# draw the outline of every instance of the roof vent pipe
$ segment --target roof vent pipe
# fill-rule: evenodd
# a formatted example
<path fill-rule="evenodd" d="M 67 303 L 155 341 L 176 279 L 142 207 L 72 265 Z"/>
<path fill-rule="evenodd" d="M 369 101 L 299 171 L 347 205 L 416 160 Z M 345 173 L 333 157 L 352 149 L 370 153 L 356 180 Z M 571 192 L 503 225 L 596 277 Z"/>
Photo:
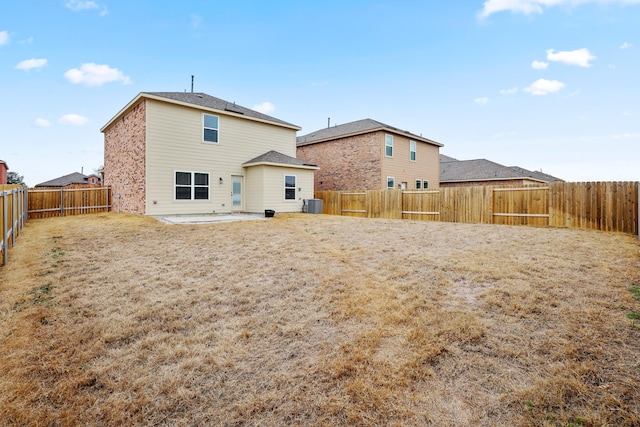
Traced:
<path fill-rule="evenodd" d="M 194 85 L 194 75 L 191 75 L 191 93 L 193 93 Z"/>
<path fill-rule="evenodd" d="M 328 119 L 328 123 L 327 128 L 330 128 L 330 116 Z"/>

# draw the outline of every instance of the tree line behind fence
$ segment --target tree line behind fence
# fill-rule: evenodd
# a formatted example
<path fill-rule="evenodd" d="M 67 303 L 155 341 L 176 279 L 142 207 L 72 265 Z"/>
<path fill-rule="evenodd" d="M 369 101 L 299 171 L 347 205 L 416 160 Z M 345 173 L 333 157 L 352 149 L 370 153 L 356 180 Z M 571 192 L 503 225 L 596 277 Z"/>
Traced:
<path fill-rule="evenodd" d="M 444 187 L 437 189 L 420 191 L 394 190 L 342 191 L 324 191 L 315 193 L 315 197 L 323 200 L 323 210 L 325 214 L 374 218 L 401 219 L 472 223 L 565 227 L 628 233 L 638 235 L 639 182 L 585 182 L 581 183 L 553 183 L 546 186 L 507 187 L 497 186 Z"/>

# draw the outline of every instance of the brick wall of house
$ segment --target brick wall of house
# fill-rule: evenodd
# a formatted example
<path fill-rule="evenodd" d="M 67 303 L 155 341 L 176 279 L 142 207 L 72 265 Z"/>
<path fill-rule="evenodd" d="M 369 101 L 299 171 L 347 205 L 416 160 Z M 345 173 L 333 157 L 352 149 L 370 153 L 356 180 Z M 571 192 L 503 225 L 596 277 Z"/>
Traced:
<path fill-rule="evenodd" d="M 316 144 L 298 146 L 296 157 L 308 163 L 315 164 L 321 168 L 315 172 L 315 191 L 355 190 L 379 189 L 381 177 L 381 138 L 379 133 L 369 133 Z"/>
<path fill-rule="evenodd" d="M 538 183 L 531 181 L 526 181 L 522 179 L 515 179 L 511 180 L 494 180 L 480 181 L 458 182 L 449 183 L 445 182 L 444 183 L 440 182 L 440 187 L 458 187 L 477 186 L 481 185 L 498 186 L 520 186 L 527 185 L 538 184 L 542 185 L 544 183 Z"/>
<path fill-rule="evenodd" d="M 143 100 L 132 108 L 122 117 L 111 125 L 104 133 L 104 184 L 111 186 L 112 201 L 112 210 L 140 214 L 145 214 L 146 189 L 145 184 L 146 114 L 146 101 Z M 119 193 L 120 198 L 116 198 Z"/>
<path fill-rule="evenodd" d="M 7 184 L 7 169 L 8 171 L 7 165 L 4 161 L 0 161 L 0 185 L 4 185 Z"/>

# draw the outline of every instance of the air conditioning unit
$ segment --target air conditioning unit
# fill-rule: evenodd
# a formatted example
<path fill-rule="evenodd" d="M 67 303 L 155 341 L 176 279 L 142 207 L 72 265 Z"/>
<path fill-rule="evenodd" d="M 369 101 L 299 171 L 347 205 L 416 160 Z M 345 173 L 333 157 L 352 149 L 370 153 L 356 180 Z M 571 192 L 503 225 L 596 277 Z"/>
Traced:
<path fill-rule="evenodd" d="M 308 199 L 306 200 L 307 206 L 307 213 L 314 214 L 322 214 L 323 204 L 323 200 L 321 199 Z"/>

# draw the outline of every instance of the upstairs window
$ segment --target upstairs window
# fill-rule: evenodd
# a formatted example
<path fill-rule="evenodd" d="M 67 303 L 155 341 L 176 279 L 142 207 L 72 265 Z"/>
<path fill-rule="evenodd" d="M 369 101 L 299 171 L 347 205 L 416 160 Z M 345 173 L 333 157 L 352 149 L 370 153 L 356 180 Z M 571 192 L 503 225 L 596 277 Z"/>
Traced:
<path fill-rule="evenodd" d="M 429 187 L 429 181 L 425 180 L 423 182 L 423 189 L 428 189 Z"/>
<path fill-rule="evenodd" d="M 410 161 L 416 161 L 416 142 L 414 141 L 410 141 Z"/>
<path fill-rule="evenodd" d="M 391 135 L 385 135 L 385 154 L 388 158 L 393 156 L 393 136 Z"/>
<path fill-rule="evenodd" d="M 417 189 L 421 189 L 422 180 L 418 179 L 416 180 L 415 181 L 415 188 Z"/>
<path fill-rule="evenodd" d="M 203 140 L 206 142 L 218 143 L 219 141 L 218 135 L 219 129 L 219 118 L 216 116 L 207 114 L 203 114 Z"/>
<path fill-rule="evenodd" d="M 175 200 L 209 200 L 209 174 L 205 173 L 185 172 L 178 171 L 180 172 L 175 172 Z"/>
<path fill-rule="evenodd" d="M 290 175 L 284 175 L 284 200 L 296 200 L 296 176 Z"/>

